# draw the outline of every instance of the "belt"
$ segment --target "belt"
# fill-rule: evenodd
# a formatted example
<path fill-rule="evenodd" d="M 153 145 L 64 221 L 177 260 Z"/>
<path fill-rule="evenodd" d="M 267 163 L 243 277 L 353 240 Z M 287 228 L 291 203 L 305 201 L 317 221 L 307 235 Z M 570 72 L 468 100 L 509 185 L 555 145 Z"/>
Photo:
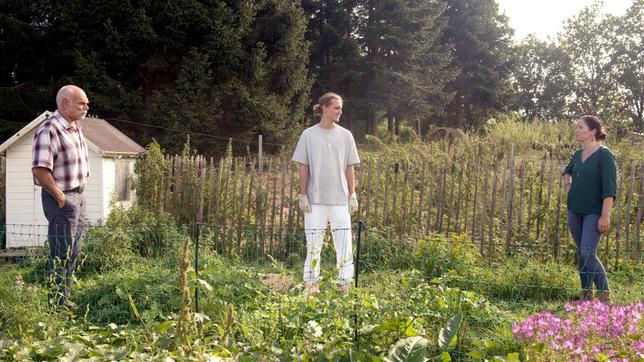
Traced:
<path fill-rule="evenodd" d="M 84 190 L 84 184 L 83 186 L 79 186 L 75 188 L 67 190 L 66 190 L 63 192 L 70 193 L 79 193 L 79 194 L 83 192 Z"/>

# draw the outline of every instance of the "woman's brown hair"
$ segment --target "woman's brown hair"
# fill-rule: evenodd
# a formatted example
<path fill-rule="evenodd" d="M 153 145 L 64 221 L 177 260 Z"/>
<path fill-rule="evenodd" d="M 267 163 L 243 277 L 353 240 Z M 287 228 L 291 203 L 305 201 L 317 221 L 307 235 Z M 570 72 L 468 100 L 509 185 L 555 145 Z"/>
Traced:
<path fill-rule="evenodd" d="M 603 126 L 603 122 L 599 117 L 590 115 L 585 115 L 579 118 L 588 126 L 589 130 L 596 130 L 595 136 L 596 140 L 601 141 L 605 139 L 607 135 L 607 131 Z"/>

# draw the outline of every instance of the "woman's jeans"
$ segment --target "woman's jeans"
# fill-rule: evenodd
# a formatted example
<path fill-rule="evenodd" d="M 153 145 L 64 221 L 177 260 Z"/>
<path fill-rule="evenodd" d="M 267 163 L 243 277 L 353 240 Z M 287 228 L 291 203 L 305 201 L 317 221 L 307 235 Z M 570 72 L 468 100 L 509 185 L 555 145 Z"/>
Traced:
<path fill-rule="evenodd" d="M 597 251 L 601 235 L 598 229 L 599 215 L 590 215 L 576 214 L 568 209 L 568 222 L 569 228 L 576 245 L 578 257 L 578 265 L 581 282 L 581 286 L 583 290 L 590 290 L 594 282 L 597 291 L 600 292 L 609 290 L 608 282 L 605 269 L 597 256 Z"/>

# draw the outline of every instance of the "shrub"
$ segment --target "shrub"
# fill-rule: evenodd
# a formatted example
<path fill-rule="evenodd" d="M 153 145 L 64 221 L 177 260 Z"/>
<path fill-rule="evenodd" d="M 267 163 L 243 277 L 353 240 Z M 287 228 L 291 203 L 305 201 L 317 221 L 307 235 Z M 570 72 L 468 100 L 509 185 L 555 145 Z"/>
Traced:
<path fill-rule="evenodd" d="M 372 135 L 365 135 L 364 138 L 365 144 L 369 149 L 376 150 L 382 150 L 385 148 L 385 144 L 377 137 Z"/>
<path fill-rule="evenodd" d="M 125 264 L 134 256 L 155 257 L 176 256 L 179 250 L 178 243 L 181 235 L 187 232 L 183 229 L 175 227 L 172 218 L 166 213 L 151 211 L 136 205 L 128 210 L 113 204 L 112 210 L 104 226 L 91 227 L 87 232 L 83 247 L 83 251 L 86 256 L 85 265 L 100 270 L 109 270 Z"/>
<path fill-rule="evenodd" d="M 412 127 L 405 125 L 401 125 L 399 129 L 399 141 L 402 143 L 415 143 L 420 141 L 420 138 Z"/>
<path fill-rule="evenodd" d="M 418 269 L 425 273 L 425 277 L 439 277 L 449 272 L 453 272 L 463 277 L 469 278 L 477 264 L 478 254 L 474 245 L 466 241 L 464 235 L 453 235 L 447 238 L 438 234 L 431 234 L 425 239 L 421 239 L 418 243 L 416 254 Z"/>

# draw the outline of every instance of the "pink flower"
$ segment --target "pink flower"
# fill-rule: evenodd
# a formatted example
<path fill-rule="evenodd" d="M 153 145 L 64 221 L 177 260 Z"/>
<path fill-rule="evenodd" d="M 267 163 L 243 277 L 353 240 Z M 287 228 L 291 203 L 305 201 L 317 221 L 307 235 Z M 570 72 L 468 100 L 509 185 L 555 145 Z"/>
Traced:
<path fill-rule="evenodd" d="M 585 301 L 565 304 L 563 316 L 558 316 L 548 311 L 544 311 L 528 317 L 524 321 L 513 324 L 512 331 L 515 338 L 520 341 L 543 343 L 548 351 L 543 353 L 556 353 L 568 360 L 583 361 L 592 361 L 598 353 L 604 353 L 610 356 L 630 356 L 641 359 L 644 355 L 644 341 L 638 340 L 632 340 L 629 336 L 641 334 L 641 317 L 644 310 L 644 303 L 639 302 L 624 306 L 610 305 L 593 301 Z M 628 360 L 628 358 L 613 359 L 615 361 Z"/>

